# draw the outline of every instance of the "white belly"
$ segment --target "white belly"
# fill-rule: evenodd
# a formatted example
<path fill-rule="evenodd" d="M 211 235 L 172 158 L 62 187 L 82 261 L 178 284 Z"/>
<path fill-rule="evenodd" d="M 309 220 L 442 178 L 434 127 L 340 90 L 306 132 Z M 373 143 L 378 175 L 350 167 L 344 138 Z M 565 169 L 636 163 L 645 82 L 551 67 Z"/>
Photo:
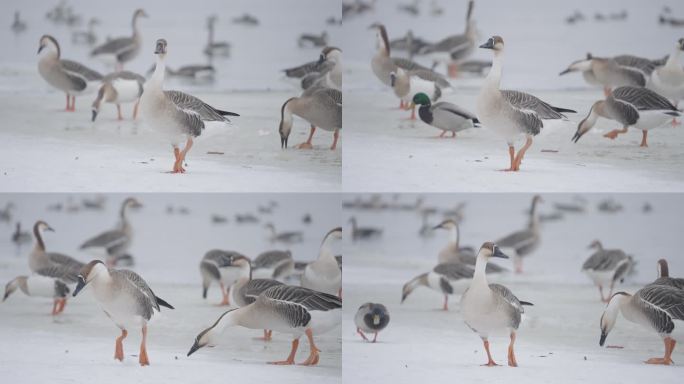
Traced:
<path fill-rule="evenodd" d="M 38 275 L 33 275 L 28 277 L 27 281 L 27 285 L 29 296 L 34 297 L 38 297 L 55 298 L 55 281 L 54 279 Z"/>
<path fill-rule="evenodd" d="M 608 287 L 611 284 L 615 271 L 612 270 L 608 271 L 603 271 L 585 270 L 585 272 L 594 283 L 596 285 L 600 285 L 604 287 Z"/>
<path fill-rule="evenodd" d="M 341 324 L 341 317 L 342 313 L 341 309 L 333 309 L 335 310 L 323 311 L 311 311 L 311 320 L 308 327 L 312 330 L 314 336 L 322 334 L 328 332 Z"/>
<path fill-rule="evenodd" d="M 642 130 L 647 130 L 660 127 L 666 124 L 672 120 L 673 116 L 668 115 L 660 111 L 639 111 L 639 118 L 637 122 L 633 127 Z"/>
<path fill-rule="evenodd" d="M 117 100 L 113 101 L 115 103 L 122 103 L 133 102 L 137 100 L 139 96 L 139 87 L 138 82 L 134 80 L 121 79 L 117 79 L 112 82 L 112 84 L 117 93 Z"/>

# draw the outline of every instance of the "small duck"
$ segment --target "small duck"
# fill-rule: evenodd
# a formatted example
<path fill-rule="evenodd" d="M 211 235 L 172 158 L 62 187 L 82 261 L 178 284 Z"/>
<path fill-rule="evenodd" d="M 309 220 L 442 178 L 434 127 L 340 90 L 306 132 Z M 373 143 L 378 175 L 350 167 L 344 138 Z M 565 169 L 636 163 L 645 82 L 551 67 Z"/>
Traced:
<path fill-rule="evenodd" d="M 629 274 L 635 264 L 631 256 L 626 255 L 622 250 L 616 249 L 604 249 L 600 240 L 594 240 L 589 247 L 591 249 L 596 249 L 596 252 L 586 260 L 582 267 L 582 272 L 588 275 L 599 288 L 602 303 L 608 301 L 612 295 L 614 286 L 616 282 L 623 282 L 624 278 Z M 608 296 L 604 298 L 603 289 L 607 284 L 610 287 Z"/>
<path fill-rule="evenodd" d="M 357 333 L 366 341 L 370 341 L 363 332 L 375 334 L 371 343 L 375 343 L 379 332 L 386 328 L 389 323 L 390 319 L 389 311 L 383 304 L 367 302 L 359 307 L 354 319 L 357 329 Z"/>
<path fill-rule="evenodd" d="M 432 271 L 417 276 L 405 284 L 402 288 L 402 296 L 401 303 L 403 303 L 410 294 L 418 287 L 424 286 L 439 292 L 444 295 L 443 311 L 449 311 L 448 304 L 449 295 L 460 295 L 467 289 L 473 276 L 474 271 L 472 266 L 463 263 L 453 262 L 441 263 L 435 266 Z"/>
<path fill-rule="evenodd" d="M 269 238 L 271 242 L 296 243 L 303 241 L 303 233 L 300 231 L 278 232 L 276 231 L 275 226 L 271 223 L 266 223 L 265 228 L 269 230 L 270 234 L 270 238 Z"/>
<path fill-rule="evenodd" d="M 429 125 L 442 130 L 442 132 L 438 137 L 443 138 L 447 132 L 451 132 L 451 137 L 456 138 L 456 133 L 471 128 L 480 128 L 480 121 L 474 115 L 451 103 L 443 101 L 432 105 L 431 99 L 424 93 L 418 93 L 413 98 L 413 103 L 420 106 L 418 113 L 421 120 Z"/>

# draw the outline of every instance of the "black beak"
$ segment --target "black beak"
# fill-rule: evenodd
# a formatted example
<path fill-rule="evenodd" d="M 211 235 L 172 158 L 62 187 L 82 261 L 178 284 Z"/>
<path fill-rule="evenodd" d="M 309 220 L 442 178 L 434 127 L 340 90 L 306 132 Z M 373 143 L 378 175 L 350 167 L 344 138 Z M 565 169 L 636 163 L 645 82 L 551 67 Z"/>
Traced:
<path fill-rule="evenodd" d="M 493 39 L 490 38 L 487 42 L 479 46 L 479 48 L 488 49 L 492 49 L 494 48 L 494 44 Z"/>
<path fill-rule="evenodd" d="M 201 348 L 198 344 L 196 340 L 187 354 L 188 357 L 194 353 L 199 349 Z"/>
<path fill-rule="evenodd" d="M 8 289 L 5 293 L 2 301 L 4 302 L 9 296 L 10 295 L 10 291 Z"/>
<path fill-rule="evenodd" d="M 204 300 L 205 298 L 206 300 L 207 296 L 208 287 L 203 287 L 203 292 L 202 296 Z"/>
<path fill-rule="evenodd" d="M 606 338 L 607 338 L 607 333 L 606 335 L 605 331 L 602 331 L 599 343 L 600 346 L 604 346 Z"/>
<path fill-rule="evenodd" d="M 41 54 L 40 53 L 44 48 L 46 46 L 41 44 L 38 49 L 37 54 Z"/>
<path fill-rule="evenodd" d="M 509 257 L 500 250 L 499 247 L 494 247 L 494 249 L 493 253 L 491 257 L 494 257 L 508 259 Z"/>
<path fill-rule="evenodd" d="M 73 293 L 73 297 L 75 297 L 86 285 L 85 279 L 81 276 L 79 276 L 78 279 L 78 283 Z"/>
<path fill-rule="evenodd" d="M 391 87 L 394 87 L 396 82 L 396 75 L 391 73 L 390 78 Z"/>
<path fill-rule="evenodd" d="M 94 108 L 92 111 L 92 117 L 91 121 L 93 122 L 95 121 L 98 114 L 98 113 Z"/>
<path fill-rule="evenodd" d="M 287 149 L 288 142 L 288 138 L 286 137 L 281 137 L 281 148 L 283 149 Z"/>
<path fill-rule="evenodd" d="M 402 305 L 403 303 L 408 295 L 409 294 L 403 293 L 402 292 L 402 297 L 401 301 Z"/>
<path fill-rule="evenodd" d="M 317 65 L 319 65 L 323 64 L 326 60 L 325 56 L 321 54 L 319 57 L 319 59 L 317 63 Z"/>
<path fill-rule="evenodd" d="M 579 130 L 575 133 L 575 134 L 571 140 L 572 141 L 575 143 L 580 139 L 582 135 Z"/>
<path fill-rule="evenodd" d="M 571 68 L 570 70 L 569 68 L 559 73 L 559 76 L 562 76 L 563 75 L 571 72 Z"/>
<path fill-rule="evenodd" d="M 51 226 L 50 228 L 49 226 L 45 228 L 45 231 L 55 232 L 55 231 Z"/>
<path fill-rule="evenodd" d="M 442 228 L 442 224 L 439 224 L 433 227 L 432 226 L 432 230 L 434 230 Z"/>
<path fill-rule="evenodd" d="M 160 54 L 164 53 L 164 48 L 162 44 L 158 44 L 157 43 L 156 48 L 154 53 L 156 54 Z"/>

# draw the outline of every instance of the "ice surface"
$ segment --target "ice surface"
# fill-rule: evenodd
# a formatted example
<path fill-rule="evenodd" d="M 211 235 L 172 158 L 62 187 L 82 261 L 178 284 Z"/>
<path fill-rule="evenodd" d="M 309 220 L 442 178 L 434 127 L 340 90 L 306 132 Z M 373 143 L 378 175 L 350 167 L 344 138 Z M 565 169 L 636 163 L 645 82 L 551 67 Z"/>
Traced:
<path fill-rule="evenodd" d="M 198 264 L 205 252 L 213 248 L 237 250 L 252 258 L 266 249 L 291 249 L 296 260 L 308 261 L 317 257 L 322 236 L 330 229 L 339 225 L 339 197 L 335 195 L 289 195 L 143 194 L 136 196 L 145 206 L 129 216 L 136 234 L 131 251 L 137 262 L 134 270 L 144 277 L 156 294 L 175 306 L 176 310 L 165 310 L 149 326 L 148 349 L 151 366 L 141 369 L 137 363 L 140 338 L 140 330 L 131 330 L 124 344 L 125 358 L 123 363 L 113 360 L 114 340 L 119 331 L 98 307 L 87 287 L 79 297 L 70 299 L 63 314 L 53 320 L 50 315 L 51 299 L 29 298 L 18 291 L 0 306 L 0 339 L 4 340 L 0 354 L 0 376 L 14 382 L 45 382 L 126 381 L 146 383 L 159 382 L 216 382 L 236 379 L 268 383 L 298 383 L 311 380 L 326 383 L 340 383 L 341 349 L 339 329 L 317 337 L 316 342 L 322 351 L 320 365 L 316 367 L 278 367 L 267 365 L 267 361 L 285 359 L 290 348 L 290 336 L 274 333 L 273 342 L 265 343 L 251 339 L 262 335 L 259 331 L 237 328 L 226 331 L 217 347 L 200 350 L 189 358 L 185 356 L 198 333 L 213 323 L 226 308 L 213 306 L 221 300 L 218 288 L 211 286 L 207 301 L 202 300 Z M 93 255 L 76 249 L 85 239 L 113 226 L 116 222 L 119 203 L 128 195 L 109 195 L 105 211 L 54 212 L 45 210 L 47 206 L 59 202 L 71 205 L 80 203 L 82 196 L 55 194 L 14 195 L 5 193 L 0 202 L 13 201 L 17 207 L 13 220 L 19 220 L 27 227 L 39 218 L 45 219 L 57 231 L 44 236 L 48 250 L 63 252 L 84 261 L 92 259 Z M 30 245 L 17 250 L 9 240 L 14 226 L 0 222 L 0 281 L 2 286 L 17 275 L 28 273 L 28 256 Z M 305 242 L 289 246 L 269 243 L 263 224 L 271 220 L 279 230 L 302 230 Z M 236 225 L 233 215 L 237 213 L 251 213 L 261 218 L 261 224 Z M 273 199 L 280 205 L 270 215 L 257 213 L 257 205 L 266 205 Z M 211 225 L 210 214 L 225 214 L 231 221 L 224 225 Z M 308 354 L 308 345 L 303 338 L 296 361 L 302 362 Z M 190 212 L 186 215 L 166 213 L 167 206 L 173 206 L 175 213 L 183 206 Z M 311 225 L 302 225 L 301 218 L 308 211 L 314 220 Z"/>
<path fill-rule="evenodd" d="M 591 252 L 585 248 L 596 237 L 608 248 L 620 248 L 637 259 L 637 273 L 617 289 L 633 292 L 655 278 L 657 258 L 665 257 L 670 261 L 671 276 L 684 276 L 684 262 L 679 256 L 678 227 L 684 207 L 681 197 L 674 195 L 622 194 L 614 198 L 625 207 L 622 212 L 611 214 L 598 212 L 595 205 L 607 195 L 588 195 L 588 214 L 566 214 L 562 221 L 544 223 L 541 232 L 541 246 L 524 261 L 525 274 L 504 276 L 496 281 L 509 287 L 520 299 L 532 302 L 534 306 L 525 308 L 526 313 L 517 337 L 516 350 L 519 369 L 505 367 L 508 338 L 505 334 L 490 338 L 494 361 L 505 366 L 494 368 L 479 367 L 487 360 L 481 341 L 463 322 L 458 312 L 458 298 L 450 299 L 450 312 L 442 312 L 442 295 L 427 288 L 418 288 L 400 306 L 401 286 L 415 276 L 429 270 L 436 264 L 437 252 L 447 243 L 447 232 L 436 232 L 432 238 L 419 239 L 420 218 L 416 212 L 377 211 L 373 212 L 345 211 L 345 216 L 354 214 L 361 225 L 385 228 L 381 240 L 354 244 L 345 243 L 344 312 L 342 333 L 343 341 L 343 375 L 346 382 L 373 381 L 399 383 L 413 383 L 427 379 L 436 382 L 499 383 L 584 383 L 588 382 L 631 383 L 654 381 L 661 383 L 676 383 L 682 375 L 682 366 L 649 366 L 642 362 L 648 358 L 663 355 L 664 347 L 658 336 L 620 317 L 606 344 L 621 346 L 625 349 L 599 348 L 599 320 L 605 305 L 599 301 L 598 291 L 579 269 Z M 494 240 L 525 225 L 524 211 L 530 206 L 531 194 L 439 194 L 428 195 L 424 207 L 452 208 L 458 203 L 466 201 L 465 220 L 461 226 L 462 244 L 478 247 L 486 240 Z M 360 305 L 368 301 L 384 303 L 389 309 L 391 318 L 388 328 L 379 334 L 377 344 L 366 343 L 356 334 L 353 317 Z M 544 203 L 539 206 L 542 213 L 549 213 L 554 202 L 572 202 L 571 194 L 543 195 Z M 412 203 L 417 196 L 408 194 L 399 196 L 399 202 Z M 676 348 L 672 360 L 677 361 L 684 359 L 684 351 Z M 642 205 L 648 201 L 654 209 L 648 214 L 642 213 Z M 512 263 L 504 261 L 499 265 L 512 269 Z M 429 222 L 436 224 L 441 218 L 434 215 Z M 382 195 L 385 202 L 392 202 L 390 195 Z"/>

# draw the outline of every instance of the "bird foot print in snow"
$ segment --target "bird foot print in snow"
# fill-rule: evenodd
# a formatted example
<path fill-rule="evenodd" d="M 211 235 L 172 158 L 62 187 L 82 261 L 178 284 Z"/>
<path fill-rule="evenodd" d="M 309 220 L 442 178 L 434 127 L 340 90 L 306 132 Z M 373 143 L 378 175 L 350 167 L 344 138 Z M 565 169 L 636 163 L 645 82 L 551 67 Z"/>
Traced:
<path fill-rule="evenodd" d="M 312 149 L 313 147 L 311 143 L 305 142 L 306 143 L 302 143 L 297 146 L 298 149 Z"/>

